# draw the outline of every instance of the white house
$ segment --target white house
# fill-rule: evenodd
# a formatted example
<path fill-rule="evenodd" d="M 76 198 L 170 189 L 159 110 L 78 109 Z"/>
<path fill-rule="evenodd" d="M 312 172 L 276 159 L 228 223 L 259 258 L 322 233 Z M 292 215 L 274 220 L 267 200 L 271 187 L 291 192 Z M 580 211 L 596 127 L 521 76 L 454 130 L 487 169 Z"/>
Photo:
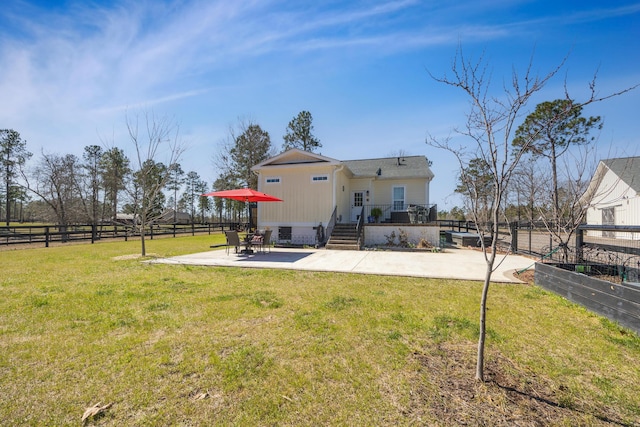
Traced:
<path fill-rule="evenodd" d="M 366 222 L 372 221 L 371 211 L 378 208 L 382 213 L 378 221 L 389 223 L 426 222 L 431 209 L 432 218 L 435 218 L 435 206 L 429 205 L 429 185 L 434 176 L 430 169 L 428 159 L 423 156 L 411 156 L 343 161 L 293 148 L 252 167 L 258 178 L 258 190 L 283 199 L 283 203 L 258 203 L 257 214 L 259 227 L 272 228 L 275 240 L 295 243 L 312 244 L 316 242 L 319 227 L 330 232 L 335 224 Z"/>
<path fill-rule="evenodd" d="M 628 157 L 609 159 L 600 161 L 583 199 L 589 203 L 586 218 L 588 225 L 640 225 L 640 157 Z M 636 233 L 589 231 L 590 235 L 631 239 L 640 239 L 640 235 Z"/>

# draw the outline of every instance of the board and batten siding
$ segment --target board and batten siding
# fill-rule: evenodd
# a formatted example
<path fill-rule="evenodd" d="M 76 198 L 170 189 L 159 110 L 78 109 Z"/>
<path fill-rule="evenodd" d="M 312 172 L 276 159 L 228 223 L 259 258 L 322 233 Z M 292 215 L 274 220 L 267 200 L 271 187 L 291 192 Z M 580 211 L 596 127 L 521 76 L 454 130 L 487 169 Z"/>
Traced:
<path fill-rule="evenodd" d="M 428 196 L 427 192 L 428 184 L 424 180 L 418 179 L 407 179 L 403 180 L 378 180 L 374 181 L 373 204 L 392 204 L 392 187 L 403 186 L 405 187 L 405 204 L 417 204 L 421 205 L 428 204 Z"/>
<path fill-rule="evenodd" d="M 336 213 L 337 218 L 335 219 L 339 222 L 349 222 L 350 214 L 351 184 L 350 179 L 345 172 L 344 169 L 339 169 L 335 175 L 336 181 L 335 192 L 335 205 L 331 205 L 331 211 L 327 220 L 328 222 L 335 206 L 339 209 Z"/>
<path fill-rule="evenodd" d="M 260 185 L 261 191 L 281 198 L 283 202 L 258 203 L 259 215 L 262 226 L 289 224 L 294 225 L 312 225 L 328 221 L 332 212 L 333 188 L 333 167 L 312 167 L 304 168 L 271 168 L 262 175 Z M 274 177 L 279 178 L 279 182 L 267 184 L 266 180 Z M 313 176 L 322 178 L 314 181 Z"/>
<path fill-rule="evenodd" d="M 640 225 L 640 196 L 624 182 L 614 173 L 608 170 L 605 174 L 593 198 L 587 211 L 587 223 L 593 225 L 602 225 L 602 210 L 613 208 L 615 213 L 615 225 Z M 624 233 L 616 232 L 616 237 L 625 239 L 636 238 L 640 238 L 640 236 L 633 236 L 629 233 Z M 588 234 L 592 236 L 601 236 L 603 232 L 590 230 Z"/>

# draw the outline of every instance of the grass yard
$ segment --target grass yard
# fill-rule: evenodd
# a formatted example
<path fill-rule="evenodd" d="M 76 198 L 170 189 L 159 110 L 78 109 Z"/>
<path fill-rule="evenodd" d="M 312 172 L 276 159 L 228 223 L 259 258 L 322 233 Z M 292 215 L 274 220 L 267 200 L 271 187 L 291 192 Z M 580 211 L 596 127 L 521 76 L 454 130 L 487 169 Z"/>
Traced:
<path fill-rule="evenodd" d="M 146 264 L 129 255 L 139 253 L 139 241 L 1 251 L 0 291 L 0 426 L 80 425 L 85 409 L 99 402 L 113 406 L 86 421 L 86 425 L 132 426 L 289 425 L 615 425 L 640 426 L 640 339 L 633 334 L 533 285 L 494 284 L 490 292 L 488 318 L 487 383 L 473 381 L 481 284 L 474 282 L 307 272 Z M 161 257 L 202 251 L 224 240 L 222 235 L 157 239 L 147 242 L 147 252 Z"/>

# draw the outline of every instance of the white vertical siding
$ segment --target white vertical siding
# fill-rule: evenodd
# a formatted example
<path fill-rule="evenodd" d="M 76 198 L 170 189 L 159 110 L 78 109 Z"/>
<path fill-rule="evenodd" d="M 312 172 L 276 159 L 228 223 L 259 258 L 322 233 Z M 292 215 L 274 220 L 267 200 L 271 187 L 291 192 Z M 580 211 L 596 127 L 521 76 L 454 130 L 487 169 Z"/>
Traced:
<path fill-rule="evenodd" d="M 338 209 L 336 213 L 337 219 L 341 219 L 341 222 L 348 222 L 350 217 L 350 193 L 351 189 L 350 185 L 350 181 L 344 170 L 340 170 L 336 175 L 336 205 Z M 331 209 L 333 210 L 334 206 L 332 204 Z"/>
<path fill-rule="evenodd" d="M 333 188 L 333 167 L 317 167 L 309 166 L 304 168 L 273 168 L 260 176 L 262 181 L 267 176 L 276 176 L 280 177 L 280 182 L 272 184 L 260 183 L 260 187 L 264 192 L 281 198 L 283 202 L 258 203 L 260 224 L 317 224 L 321 222 L 326 223 L 329 219 L 332 212 Z M 312 176 L 326 176 L 327 180 L 313 181 Z"/>
<path fill-rule="evenodd" d="M 615 216 L 615 225 L 640 225 L 640 198 L 636 192 L 632 189 L 615 174 L 609 170 L 605 174 L 593 198 L 587 211 L 587 223 L 593 225 L 602 225 L 602 213 L 603 209 L 614 208 Z M 633 236 L 629 233 L 617 233 L 617 237 L 622 238 L 638 238 L 638 236 Z M 588 234 L 600 236 L 602 232 L 591 232 Z"/>
<path fill-rule="evenodd" d="M 428 203 L 427 194 L 425 181 L 421 179 L 406 179 L 404 180 L 378 180 L 374 181 L 374 200 L 372 204 L 388 205 L 392 203 L 392 188 L 395 186 L 405 186 L 405 203 L 423 205 Z"/>

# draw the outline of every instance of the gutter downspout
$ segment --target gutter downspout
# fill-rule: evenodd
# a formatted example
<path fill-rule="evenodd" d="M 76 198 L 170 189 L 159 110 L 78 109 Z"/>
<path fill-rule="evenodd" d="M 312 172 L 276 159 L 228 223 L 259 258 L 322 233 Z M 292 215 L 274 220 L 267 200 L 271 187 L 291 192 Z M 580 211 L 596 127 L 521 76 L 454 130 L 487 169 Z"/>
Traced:
<path fill-rule="evenodd" d="M 337 183 L 336 179 L 337 173 L 343 170 L 345 166 L 343 165 L 345 164 L 341 164 L 339 167 L 334 169 L 333 174 L 333 201 L 332 199 L 333 205 L 332 210 L 336 208 L 337 206 Z"/>

